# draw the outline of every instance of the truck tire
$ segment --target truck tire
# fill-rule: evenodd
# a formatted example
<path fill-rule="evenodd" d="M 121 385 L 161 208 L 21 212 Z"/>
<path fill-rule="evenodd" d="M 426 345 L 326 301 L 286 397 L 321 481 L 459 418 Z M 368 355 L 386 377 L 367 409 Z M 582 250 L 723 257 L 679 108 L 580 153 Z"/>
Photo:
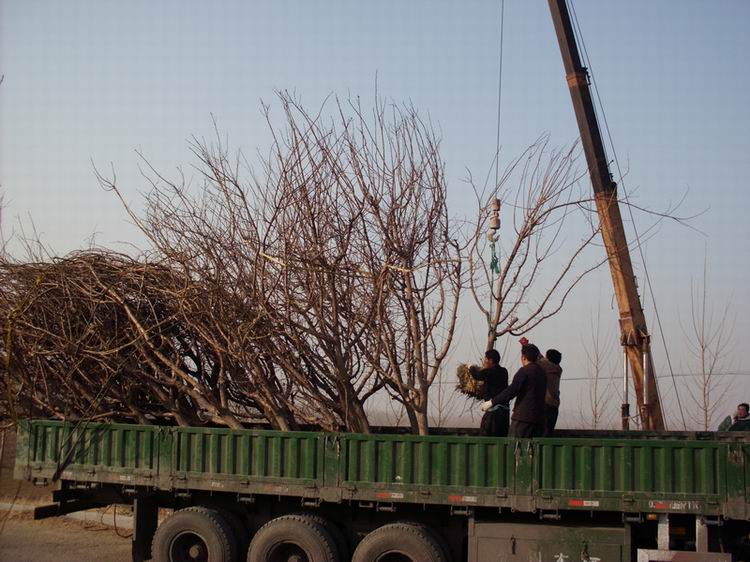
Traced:
<path fill-rule="evenodd" d="M 450 548 L 446 540 L 438 531 L 438 530 L 424 523 L 408 520 L 406 521 L 400 521 L 397 523 L 412 525 L 418 527 L 435 540 L 435 541 L 440 547 L 443 553 L 444 559 L 447 562 L 451 562 L 452 558 Z"/>
<path fill-rule="evenodd" d="M 348 543 L 344 535 L 334 522 L 318 514 L 310 513 L 298 513 L 297 516 L 309 519 L 325 528 L 331 536 L 337 549 L 338 554 L 340 561 L 348 561 L 350 558 L 350 551 Z"/>
<path fill-rule="evenodd" d="M 405 562 L 447 562 L 446 554 L 440 544 L 425 526 L 406 523 L 393 523 L 381 527 L 371 532 L 359 543 L 353 555 L 352 562 L 375 562 L 383 560 Z"/>
<path fill-rule="evenodd" d="M 285 515 L 272 520 L 259 529 L 251 541 L 246 562 L 286 562 L 292 560 L 296 562 L 341 562 L 335 542 L 325 527 L 307 517 L 298 515 Z"/>
<path fill-rule="evenodd" d="M 238 514 L 226 509 L 219 509 L 219 515 L 224 518 L 232 530 L 236 543 L 237 560 L 241 561 L 245 559 L 249 547 L 250 539 L 250 531 L 246 524 Z"/>
<path fill-rule="evenodd" d="M 246 556 L 250 541 L 250 530 L 240 516 L 229 509 L 212 505 L 201 505 L 194 508 L 201 509 L 210 510 L 217 513 L 220 518 L 224 520 L 231 530 L 237 556 L 237 560 L 244 560 Z"/>
<path fill-rule="evenodd" d="M 215 511 L 200 507 L 191 507 L 177 511 L 159 525 L 154 536 L 152 547 L 153 562 L 235 562 L 237 555 L 232 533 L 228 525 Z"/>

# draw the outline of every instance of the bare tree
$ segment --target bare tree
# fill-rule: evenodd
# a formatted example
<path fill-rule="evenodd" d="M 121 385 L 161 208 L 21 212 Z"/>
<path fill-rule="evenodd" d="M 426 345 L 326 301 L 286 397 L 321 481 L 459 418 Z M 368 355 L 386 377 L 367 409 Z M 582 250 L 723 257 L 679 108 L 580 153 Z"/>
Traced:
<path fill-rule="evenodd" d="M 365 383 L 373 371 L 353 351 L 367 323 L 373 318 L 378 296 L 365 293 L 364 283 L 350 264 L 353 216 L 330 168 L 335 161 L 322 153 L 330 147 L 314 146 L 322 133 L 314 124 L 290 121 L 285 137 L 278 137 L 272 153 L 279 159 L 266 161 L 263 179 L 242 183 L 239 177 L 239 160 L 232 162 L 219 137 L 215 146 L 196 141 L 193 146 L 204 181 L 200 194 L 192 195 L 184 178 L 172 183 L 150 167 L 148 175 L 151 185 L 145 219 L 128 210 L 162 258 L 222 296 L 220 303 L 237 305 L 233 315 L 212 313 L 206 336 L 221 339 L 222 346 L 230 351 L 251 377 L 251 386 L 263 395 L 269 419 L 285 430 L 299 421 L 317 423 L 329 429 L 338 429 L 342 423 L 352 431 L 367 431 L 367 421 L 356 385 Z M 119 193 L 115 180 L 101 177 L 103 184 Z M 288 390 L 279 393 L 279 384 Z"/>
<path fill-rule="evenodd" d="M 488 324 L 487 349 L 493 348 L 497 339 L 507 333 L 517 335 L 528 332 L 545 320 L 560 311 L 573 288 L 589 273 L 605 262 L 602 258 L 587 256 L 586 249 L 592 244 L 599 230 L 590 196 L 584 195 L 579 181 L 583 175 L 577 170 L 578 152 L 577 145 L 562 151 L 550 150 L 547 137 L 542 137 L 509 165 L 498 184 L 489 194 L 475 190 L 480 211 L 479 218 L 474 226 L 473 243 L 470 249 L 470 287 L 474 300 Z M 577 236 L 565 230 L 575 215 L 580 219 L 573 230 L 582 228 Z M 495 201 L 496 213 L 490 211 Z M 500 232 L 498 241 L 494 232 Z"/>
<path fill-rule="evenodd" d="M 453 337 L 462 280 L 461 248 L 447 212 L 444 173 L 435 132 L 410 107 L 396 108 L 380 103 L 369 116 L 357 105 L 336 103 L 333 117 L 310 114 L 288 94 L 279 95 L 285 118 L 282 129 L 272 127 L 269 107 L 264 108 L 275 140 L 257 173 L 240 154 L 232 157 L 219 134 L 212 144 L 196 138 L 191 146 L 200 180 L 196 190 L 182 174 L 172 181 L 144 162 L 143 174 L 150 184 L 143 214 L 124 206 L 151 243 L 150 253 L 135 259 L 105 251 L 92 251 L 46 262 L 3 263 L 3 311 L 8 319 L 6 339 L 12 342 L 2 383 L 8 411 L 27 395 L 38 412 L 57 418 L 133 419 L 143 424 L 167 416 L 182 424 L 215 423 L 235 427 L 262 417 L 281 430 L 311 422 L 330 430 L 370 431 L 364 403 L 383 388 L 401 404 L 414 432 L 428 433 L 429 388 L 439 375 Z M 97 171 L 101 184 L 122 198 L 115 173 L 107 177 Z"/>
<path fill-rule="evenodd" d="M 385 414 L 385 422 L 389 425 L 395 427 L 401 426 L 406 418 L 406 407 L 400 402 L 392 400 L 388 400 L 386 403 Z"/>
<path fill-rule="evenodd" d="M 732 347 L 734 320 L 731 316 L 729 302 L 718 310 L 714 309 L 708 294 L 708 278 L 707 255 L 704 255 L 704 266 L 701 284 L 697 284 L 691 280 L 691 295 L 690 322 L 687 328 L 682 327 L 685 340 L 691 360 L 689 370 L 693 374 L 686 386 L 691 407 L 685 409 L 690 420 L 699 428 L 706 431 L 715 428 L 715 418 L 718 406 L 724 401 L 731 389 L 731 380 L 724 377 L 732 368 L 728 352 Z M 678 403 L 678 407 L 682 408 L 682 403 Z"/>
<path fill-rule="evenodd" d="M 580 417 L 583 427 L 596 430 L 611 426 L 613 407 L 615 400 L 616 389 L 614 383 L 617 378 L 612 367 L 612 355 L 614 343 L 612 328 L 602 329 L 601 322 L 601 307 L 598 306 L 595 319 L 592 315 L 590 322 L 590 340 L 582 342 L 586 357 L 588 379 L 586 396 L 588 400 L 580 404 Z"/>
<path fill-rule="evenodd" d="M 366 114 L 358 104 L 336 102 L 334 116 L 308 113 L 290 94 L 280 93 L 285 119 L 281 130 L 273 126 L 269 106 L 264 109 L 275 142 L 256 172 L 240 154 L 232 158 L 218 133 L 213 145 L 196 139 L 192 146 L 203 182 L 196 194 L 183 176 L 171 181 L 147 165 L 145 174 L 151 185 L 144 217 L 128 208 L 134 221 L 149 238 L 159 259 L 219 297 L 218 302 L 233 302 L 237 312 L 207 315 L 191 310 L 203 322 L 201 336 L 221 347 L 244 369 L 260 395 L 252 397 L 268 417 L 277 416 L 280 428 L 305 420 L 334 430 L 342 425 L 352 431 L 369 432 L 364 403 L 383 388 L 404 405 L 414 432 L 428 433 L 428 393 L 452 342 L 462 279 L 461 249 L 447 211 L 444 173 L 436 135 L 411 107 L 395 108 L 379 102 L 372 114 Z M 119 194 L 116 177 L 99 176 L 103 185 Z M 287 391 L 279 393 L 276 380 L 282 380 Z M 269 404 L 270 397 L 281 397 L 280 404 Z"/>
<path fill-rule="evenodd" d="M 463 248 L 458 240 L 459 233 L 449 217 L 446 200 L 447 191 L 443 164 L 439 154 L 439 141 L 429 123 L 424 123 L 412 107 L 388 107 L 380 102 L 369 120 L 358 106 L 353 106 L 355 118 L 347 124 L 343 138 L 351 156 L 349 164 L 365 203 L 364 213 L 368 233 L 365 257 L 368 268 L 383 284 L 372 289 L 381 291 L 382 296 L 376 324 L 364 351 L 389 394 L 404 405 L 412 430 L 420 435 L 429 433 L 429 390 L 438 378 L 454 337 L 459 301 L 463 283 L 462 260 Z"/>

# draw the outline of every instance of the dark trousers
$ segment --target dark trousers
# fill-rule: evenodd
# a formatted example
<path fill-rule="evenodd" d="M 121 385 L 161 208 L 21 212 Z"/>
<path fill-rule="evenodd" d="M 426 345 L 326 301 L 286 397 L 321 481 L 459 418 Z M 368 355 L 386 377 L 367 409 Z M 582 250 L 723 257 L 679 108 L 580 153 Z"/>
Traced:
<path fill-rule="evenodd" d="M 491 412 L 486 412 L 483 416 L 480 423 L 480 435 L 485 436 L 500 437 L 504 437 L 508 435 L 509 421 L 509 410 L 501 408 Z"/>
<path fill-rule="evenodd" d="M 514 420 L 511 421 L 509 437 L 524 438 L 541 437 L 544 433 L 545 425 L 543 422 L 539 423 L 531 423 Z"/>
<path fill-rule="evenodd" d="M 555 428 L 558 417 L 559 412 L 559 408 L 557 407 L 545 405 L 545 427 L 544 436 L 547 437 L 551 436 Z"/>

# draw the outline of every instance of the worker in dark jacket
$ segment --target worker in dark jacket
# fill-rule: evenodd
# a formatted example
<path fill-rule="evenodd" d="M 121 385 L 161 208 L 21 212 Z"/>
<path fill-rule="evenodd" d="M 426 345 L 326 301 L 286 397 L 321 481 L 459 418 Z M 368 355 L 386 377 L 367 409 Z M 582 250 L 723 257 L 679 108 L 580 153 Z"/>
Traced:
<path fill-rule="evenodd" d="M 508 371 L 500 365 L 500 356 L 497 350 L 492 349 L 485 352 L 481 371 L 473 366 L 469 368 L 470 373 L 475 380 L 483 381 L 485 388 L 484 400 L 490 400 L 508 387 Z M 493 436 L 504 437 L 508 435 L 509 421 L 509 404 L 506 402 L 490 411 L 485 411 L 480 424 L 480 434 L 484 436 Z"/>
<path fill-rule="evenodd" d="M 538 360 L 538 364 L 543 368 L 547 376 L 547 386 L 545 402 L 545 428 L 544 437 L 552 436 L 558 417 L 560 401 L 560 394 L 559 390 L 562 371 L 560 364 L 562 356 L 558 350 L 552 349 L 548 349 L 544 357 L 542 357 Z"/>
<path fill-rule="evenodd" d="M 544 435 L 545 419 L 545 398 L 547 386 L 547 377 L 545 372 L 536 362 L 540 356 L 538 348 L 532 344 L 526 344 L 521 348 L 522 366 L 516 373 L 510 386 L 491 400 L 486 401 L 481 404 L 482 411 L 486 411 L 496 405 L 506 403 L 515 398 L 509 434 L 512 437 L 538 437 Z"/>
<path fill-rule="evenodd" d="M 750 431 L 750 411 L 749 413 L 750 406 L 746 403 L 742 403 L 738 405 L 735 417 L 733 418 L 733 422 L 727 431 Z"/>

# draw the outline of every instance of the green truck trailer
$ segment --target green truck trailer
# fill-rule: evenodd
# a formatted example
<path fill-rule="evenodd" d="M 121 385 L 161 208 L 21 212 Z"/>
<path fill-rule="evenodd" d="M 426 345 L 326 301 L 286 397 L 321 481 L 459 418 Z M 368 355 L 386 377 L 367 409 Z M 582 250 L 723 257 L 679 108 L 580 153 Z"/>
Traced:
<path fill-rule="evenodd" d="M 300 562 L 489 561 L 727 561 L 750 560 L 750 434 L 735 433 L 562 432 L 560 437 L 537 439 L 488 438 L 448 431 L 432 436 L 400 435 L 396 429 L 367 434 L 197 428 L 139 425 L 26 421 L 19 423 L 15 477 L 41 483 L 58 482 L 52 504 L 35 509 L 36 519 L 113 504 L 132 504 L 134 513 L 133 560 L 288 561 Z M 168 517 L 160 507 L 174 510 Z"/>

